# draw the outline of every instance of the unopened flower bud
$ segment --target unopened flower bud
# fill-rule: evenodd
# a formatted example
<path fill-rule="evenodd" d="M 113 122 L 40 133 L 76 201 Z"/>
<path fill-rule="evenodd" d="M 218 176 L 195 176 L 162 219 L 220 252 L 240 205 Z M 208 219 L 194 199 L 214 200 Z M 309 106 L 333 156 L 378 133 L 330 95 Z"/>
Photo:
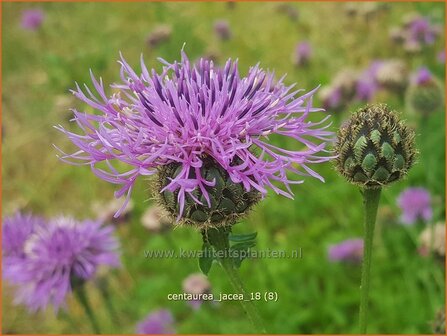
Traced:
<path fill-rule="evenodd" d="M 357 112 L 343 125 L 339 131 L 335 150 L 338 155 L 336 162 L 336 168 L 349 182 L 371 188 L 383 186 L 400 179 L 406 175 L 410 167 L 414 164 L 416 153 L 414 146 L 414 132 L 401 121 L 396 113 L 383 104 L 368 105 Z"/>

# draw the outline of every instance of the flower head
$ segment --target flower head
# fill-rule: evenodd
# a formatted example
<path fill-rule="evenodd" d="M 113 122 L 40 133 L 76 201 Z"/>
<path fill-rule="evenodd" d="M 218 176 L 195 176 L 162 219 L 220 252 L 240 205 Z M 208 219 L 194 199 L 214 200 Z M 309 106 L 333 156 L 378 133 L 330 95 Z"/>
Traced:
<path fill-rule="evenodd" d="M 385 104 L 372 104 L 362 108 L 349 119 L 339 130 L 335 151 L 338 155 L 336 162 L 336 169 L 350 182 L 368 188 L 377 188 L 398 180 L 405 176 L 414 163 L 416 155 L 416 151 L 414 147 L 414 132 L 400 120 L 396 112 L 392 111 Z"/>
<path fill-rule="evenodd" d="M 2 249 L 4 258 L 11 257 L 17 257 L 24 258 L 24 246 L 26 241 L 29 237 L 38 227 L 42 226 L 44 222 L 43 218 L 38 217 L 28 214 L 18 213 L 10 217 L 6 217 L 3 221 L 2 226 Z"/>
<path fill-rule="evenodd" d="M 31 311 L 45 308 L 49 304 L 53 304 L 56 310 L 63 304 L 66 296 L 71 290 L 73 283 L 78 283 L 93 278 L 99 266 L 104 265 L 115 267 L 120 265 L 118 251 L 119 243 L 113 235 L 113 226 L 104 227 L 98 222 L 90 221 L 78 222 L 70 218 L 60 217 L 36 228 L 32 234 L 28 236 L 24 245 L 24 256 L 21 261 L 8 271 L 6 277 L 14 284 L 18 286 L 16 302 L 26 304 Z"/>
<path fill-rule="evenodd" d="M 224 20 L 217 20 L 214 24 L 214 30 L 217 36 L 222 40 L 227 40 L 231 38 L 231 32 L 230 27 L 228 21 Z"/>
<path fill-rule="evenodd" d="M 416 41 L 422 44 L 433 44 L 437 36 L 437 30 L 435 26 L 433 26 L 428 18 L 420 16 L 415 16 L 413 20 L 408 24 L 409 39 Z"/>
<path fill-rule="evenodd" d="M 414 83 L 417 85 L 423 85 L 428 83 L 433 80 L 433 76 L 428 68 L 424 67 L 422 67 L 418 69 L 413 78 Z"/>
<path fill-rule="evenodd" d="M 295 51 L 293 59 L 294 64 L 298 66 L 303 65 L 308 63 L 312 54 L 312 48 L 309 42 L 307 41 L 303 41 L 299 43 L 298 43 L 295 49 Z"/>
<path fill-rule="evenodd" d="M 424 67 L 420 67 L 412 76 L 412 79 L 410 85 L 407 90 L 406 99 L 409 106 L 409 110 L 426 116 L 443 107 L 444 103 L 444 90 L 441 83 L 435 78 L 428 68 Z"/>
<path fill-rule="evenodd" d="M 420 188 L 408 188 L 402 192 L 399 196 L 397 200 L 398 205 L 401 209 L 402 213 L 401 218 L 401 223 L 408 225 L 414 224 L 418 219 L 421 219 L 427 221 L 431 220 L 433 214 L 431 204 L 431 197 L 429 192 L 426 189 L 418 187 Z"/>
<path fill-rule="evenodd" d="M 250 192 L 266 194 L 268 186 L 281 195 L 293 197 L 289 185 L 303 181 L 294 181 L 287 176 L 287 172 L 316 177 L 322 181 L 321 176 L 311 169 L 309 164 L 328 161 L 329 157 L 320 155 L 333 135 L 324 124 L 328 116 L 318 122 L 306 120 L 310 114 L 322 110 L 312 106 L 313 90 L 301 96 L 296 95 L 302 90 L 292 90 L 293 86 L 285 86 L 281 80 L 274 82 L 274 75 L 264 71 L 257 65 L 249 69 L 247 77 L 240 77 L 236 62 L 229 60 L 223 68 L 215 67 L 212 62 L 201 59 L 194 65 L 189 62 L 186 54 L 182 51 L 182 61 L 170 64 L 163 60 L 165 67 L 160 75 L 155 70 L 149 71 L 141 60 L 142 75 L 138 74 L 121 58 L 121 84 L 113 86 L 118 92 L 107 98 L 102 81 L 92 78 L 98 97 L 87 88 L 85 94 L 78 85 L 73 94 L 95 109 L 98 114 L 91 114 L 74 110 L 75 119 L 82 130 L 81 134 L 72 133 L 61 126 L 57 127 L 80 149 L 72 155 L 62 155 L 62 160 L 89 165 L 96 175 L 109 182 L 122 185 L 116 196 L 129 195 L 138 176 L 147 176 L 161 172 L 159 191 L 165 199 L 164 204 L 174 204 L 168 210 L 177 214 L 179 219 L 187 209 L 193 211 L 197 217 L 203 218 L 203 214 L 196 211 L 205 212 L 207 221 L 211 215 L 207 210 L 213 207 L 219 218 L 225 210 L 234 214 L 236 203 L 227 207 L 228 202 L 223 200 L 227 191 L 234 196 L 229 202 L 241 201 L 240 211 L 249 208 L 257 197 L 244 194 Z M 290 150 L 268 143 L 268 137 L 274 134 L 293 139 L 301 150 Z M 125 172 L 113 166 L 111 160 L 118 160 L 131 168 Z M 278 183 L 283 185 L 286 190 L 279 188 Z M 192 208 L 198 204 L 202 209 Z"/>
<path fill-rule="evenodd" d="M 352 262 L 356 263 L 362 261 L 363 248 L 364 242 L 363 244 L 363 239 L 358 238 L 356 239 L 349 239 L 337 244 L 329 246 L 328 251 L 328 256 L 331 261 L 341 261 Z"/>
<path fill-rule="evenodd" d="M 176 332 L 173 328 L 174 319 L 170 311 L 165 309 L 161 309 L 152 312 L 147 315 L 145 319 L 137 324 L 136 330 L 137 334 L 172 334 Z"/>
<path fill-rule="evenodd" d="M 185 278 L 182 283 L 183 292 L 198 296 L 202 294 L 210 293 L 211 289 L 211 284 L 208 279 L 204 274 L 200 273 L 194 273 Z M 192 300 L 188 301 L 188 304 L 195 310 L 199 308 L 204 301 L 199 297 Z"/>
<path fill-rule="evenodd" d="M 25 29 L 34 31 L 41 27 L 42 22 L 43 24 L 44 17 L 44 13 L 42 10 L 38 9 L 30 9 L 22 12 L 21 23 L 22 28 Z"/>
<path fill-rule="evenodd" d="M 374 97 L 379 88 L 379 85 L 376 78 L 377 77 L 377 73 L 382 64 L 382 61 L 374 61 L 362 72 L 357 80 L 356 89 L 356 99 L 361 101 L 370 102 Z"/>
<path fill-rule="evenodd" d="M 324 108 L 332 111 L 339 111 L 344 106 L 346 102 L 343 99 L 341 91 L 339 88 L 332 86 L 328 86 L 323 88 L 322 88 L 319 95 L 321 100 L 322 100 L 322 104 Z"/>

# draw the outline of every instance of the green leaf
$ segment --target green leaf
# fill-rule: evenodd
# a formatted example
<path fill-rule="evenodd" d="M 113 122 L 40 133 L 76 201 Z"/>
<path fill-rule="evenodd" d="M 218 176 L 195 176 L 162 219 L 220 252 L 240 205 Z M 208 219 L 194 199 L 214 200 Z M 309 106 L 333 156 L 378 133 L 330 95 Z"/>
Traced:
<path fill-rule="evenodd" d="M 206 275 L 208 275 L 209 272 L 211 268 L 213 260 L 214 260 L 213 255 L 213 251 L 211 245 L 208 243 L 204 243 L 202 247 L 202 252 L 203 252 L 199 259 L 199 267 L 202 273 Z"/>
<path fill-rule="evenodd" d="M 256 246 L 256 242 L 254 241 L 246 241 L 248 242 L 243 242 L 235 244 L 230 247 L 230 249 L 235 250 L 241 250 L 248 249 L 252 247 Z"/>
<path fill-rule="evenodd" d="M 257 235 L 257 232 L 253 232 L 255 233 L 245 234 L 230 234 L 229 236 L 229 240 L 232 241 L 237 242 L 241 242 L 250 241 L 255 239 Z"/>

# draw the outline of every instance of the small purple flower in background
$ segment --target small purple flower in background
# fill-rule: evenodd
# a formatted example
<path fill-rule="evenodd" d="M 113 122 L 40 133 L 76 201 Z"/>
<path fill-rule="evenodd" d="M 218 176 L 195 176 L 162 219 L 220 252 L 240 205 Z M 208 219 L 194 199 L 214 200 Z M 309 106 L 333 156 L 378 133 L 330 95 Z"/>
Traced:
<path fill-rule="evenodd" d="M 438 63 L 445 64 L 445 50 L 440 51 L 437 55 L 437 59 Z"/>
<path fill-rule="evenodd" d="M 211 292 L 211 285 L 208 279 L 204 274 L 200 273 L 190 274 L 187 278 L 185 278 L 182 284 L 183 289 L 185 293 L 188 293 L 194 295 L 206 294 Z M 198 309 L 202 303 L 202 299 L 195 299 L 188 302 L 194 309 Z"/>
<path fill-rule="evenodd" d="M 28 9 L 30 10 L 25 10 L 22 12 L 21 23 L 22 28 L 25 29 L 34 31 L 38 29 L 42 25 L 44 18 L 44 13 L 42 10 L 38 9 Z"/>
<path fill-rule="evenodd" d="M 399 195 L 397 202 L 402 212 L 402 214 L 400 218 L 402 223 L 406 225 L 412 225 L 419 219 L 426 221 L 430 221 L 432 217 L 431 197 L 429 192 L 423 188 L 408 188 Z"/>
<path fill-rule="evenodd" d="M 295 49 L 295 52 L 293 56 L 293 61 L 296 66 L 299 66 L 304 65 L 308 63 L 312 54 L 312 48 L 309 42 L 305 41 L 301 41 L 303 42 L 298 43 Z"/>
<path fill-rule="evenodd" d="M 138 76 L 122 57 L 121 84 L 112 86 L 116 91 L 109 99 L 106 95 L 102 81 L 98 81 L 91 75 L 98 97 L 89 90 L 85 94 L 78 85 L 74 95 L 100 113 L 94 114 L 73 110 L 77 122 L 84 134 L 77 134 L 65 129 L 60 125 L 56 128 L 65 134 L 80 150 L 70 155 L 63 153 L 62 160 L 77 165 L 88 165 L 97 176 L 111 183 L 122 185 L 121 189 L 114 194 L 118 198 L 127 193 L 126 205 L 137 177 L 157 174 L 159 167 L 172 163 L 179 164 L 179 171 L 161 191 L 177 192 L 179 219 L 184 211 L 186 197 L 190 196 L 195 200 L 194 192 L 200 191 L 211 208 L 207 187 L 214 186 L 216 182 L 201 176 L 200 167 L 211 158 L 225 171 L 234 183 L 238 183 L 247 191 L 256 190 L 264 196 L 269 188 L 282 195 L 292 198 L 292 192 L 289 185 L 303 182 L 288 179 L 287 172 L 313 177 L 323 181 L 322 177 L 310 168 L 309 164 L 330 161 L 326 147 L 333 137 L 326 124 L 329 115 L 316 122 L 307 121 L 309 115 L 323 110 L 312 106 L 312 98 L 316 89 L 300 96 L 294 86 L 285 86 L 281 80 L 274 81 L 274 75 L 260 69 L 258 65 L 250 68 L 246 77 L 240 77 L 237 62 L 228 60 L 222 69 L 203 59 L 192 65 L 183 51 L 182 61 L 170 64 L 163 60 L 165 66 L 161 75 L 147 69 L 141 59 L 142 74 Z M 294 139 L 300 146 L 304 146 L 302 150 L 287 150 L 269 143 L 268 136 L 273 134 Z M 113 159 L 123 162 L 130 168 L 126 171 L 119 171 L 110 163 Z M 286 190 L 279 189 L 278 184 L 284 186 Z"/>
<path fill-rule="evenodd" d="M 78 222 L 68 217 L 60 217 L 38 226 L 27 238 L 24 244 L 24 256 L 19 262 L 9 267 L 10 263 L 5 263 L 5 270 L 4 275 L 12 284 L 17 286 L 17 292 L 15 298 L 15 303 L 23 303 L 32 311 L 43 309 L 51 303 L 56 311 L 64 302 L 67 294 L 71 293 L 73 281 L 82 282 L 92 278 L 100 266 L 118 267 L 120 263 L 118 250 L 120 245 L 113 235 L 113 226 L 102 226 L 100 222 L 90 221 Z"/>
<path fill-rule="evenodd" d="M 332 111 L 337 111 L 341 108 L 343 107 L 344 103 L 342 97 L 341 89 L 332 86 L 328 86 L 321 89 L 319 96 L 322 102 L 323 107 L 325 110 Z"/>
<path fill-rule="evenodd" d="M 364 242 L 363 243 L 363 239 L 358 238 L 354 239 L 349 239 L 342 242 L 334 245 L 330 245 L 328 249 L 328 254 L 329 260 L 334 262 L 337 261 L 345 262 L 360 263 L 362 259 Z"/>
<path fill-rule="evenodd" d="M 371 102 L 379 88 L 379 85 L 377 81 L 377 73 L 382 65 L 382 61 L 374 61 L 362 72 L 357 80 L 356 89 L 356 99 L 362 101 Z"/>
<path fill-rule="evenodd" d="M 174 334 L 175 332 L 173 327 L 174 319 L 170 311 L 165 309 L 161 309 L 152 312 L 147 315 L 145 319 L 137 324 L 136 329 L 136 334 Z"/>
<path fill-rule="evenodd" d="M 231 38 L 231 32 L 230 27 L 228 21 L 224 20 L 217 20 L 214 24 L 214 30 L 217 36 L 222 40 L 227 40 Z"/>
<path fill-rule="evenodd" d="M 433 80 L 433 76 L 429 69 L 425 67 L 420 67 L 412 77 L 412 82 L 413 80 L 414 84 L 421 86 L 429 83 Z"/>
<path fill-rule="evenodd" d="M 411 40 L 416 41 L 422 44 L 433 44 L 437 36 L 437 29 L 430 23 L 429 19 L 421 16 L 417 16 L 408 24 L 409 38 Z"/>

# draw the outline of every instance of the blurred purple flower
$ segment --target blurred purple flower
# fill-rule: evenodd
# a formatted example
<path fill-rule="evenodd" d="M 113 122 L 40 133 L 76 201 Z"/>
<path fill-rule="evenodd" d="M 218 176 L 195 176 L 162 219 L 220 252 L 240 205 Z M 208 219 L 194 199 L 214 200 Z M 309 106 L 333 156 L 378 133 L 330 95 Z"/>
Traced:
<path fill-rule="evenodd" d="M 42 22 L 43 24 L 44 17 L 44 13 L 42 10 L 38 9 L 28 9 L 30 10 L 25 10 L 22 12 L 21 23 L 22 28 L 25 29 L 34 31 L 41 27 Z"/>
<path fill-rule="evenodd" d="M 409 39 L 424 44 L 433 44 L 436 38 L 437 34 L 437 30 L 433 27 L 428 18 L 420 16 L 416 16 L 408 25 Z"/>
<path fill-rule="evenodd" d="M 298 43 L 295 49 L 294 57 L 293 60 L 295 65 L 303 65 L 308 63 L 312 54 L 312 48 L 309 42 L 305 41 L 301 41 L 303 42 Z"/>
<path fill-rule="evenodd" d="M 208 279 L 204 274 L 200 273 L 194 273 L 185 278 L 182 284 L 183 290 L 186 294 L 187 293 L 195 295 L 210 293 L 211 289 L 211 284 Z M 202 300 L 198 299 L 187 302 L 192 306 L 193 309 L 198 309 L 202 303 Z"/>
<path fill-rule="evenodd" d="M 100 222 L 89 221 L 77 222 L 71 218 L 61 217 L 50 221 L 44 225 L 39 225 L 24 243 L 24 257 L 9 269 L 5 270 L 4 276 L 13 284 L 18 286 L 15 298 L 15 303 L 24 303 L 32 312 L 43 308 L 52 303 L 56 311 L 64 302 L 67 294 L 71 293 L 72 281 L 83 281 L 91 279 L 95 274 L 99 266 L 105 265 L 116 267 L 120 265 L 118 249 L 120 244 L 113 235 L 113 226 L 102 227 Z M 4 264 L 7 268 L 9 263 Z"/>
<path fill-rule="evenodd" d="M 420 67 L 415 73 L 412 78 L 413 82 L 417 85 L 424 85 L 431 82 L 433 79 L 432 73 L 430 72 L 428 68 L 424 67 Z"/>
<path fill-rule="evenodd" d="M 320 98 L 322 101 L 323 108 L 326 110 L 337 110 L 341 107 L 343 106 L 342 95 L 341 89 L 334 87 L 331 86 L 323 88 L 320 92 Z"/>
<path fill-rule="evenodd" d="M 442 64 L 445 64 L 445 50 L 440 51 L 437 55 L 437 61 Z"/>
<path fill-rule="evenodd" d="M 377 77 L 377 73 L 382 64 L 382 61 L 372 61 L 368 68 L 364 70 L 357 80 L 356 89 L 356 99 L 362 101 L 369 102 L 372 100 L 379 88 L 379 85 L 376 78 Z"/>
<path fill-rule="evenodd" d="M 24 246 L 25 242 L 29 237 L 38 227 L 43 225 L 44 221 L 42 218 L 26 214 L 18 213 L 12 216 L 4 218 L 2 225 L 2 243 L 3 257 L 15 257 L 24 258 Z"/>
<path fill-rule="evenodd" d="M 174 334 L 175 332 L 173 327 L 174 319 L 170 311 L 165 309 L 161 309 L 152 312 L 147 315 L 145 319 L 137 324 L 136 331 L 137 334 Z"/>
<path fill-rule="evenodd" d="M 354 262 L 355 263 L 361 262 L 362 258 L 363 250 L 363 239 L 356 238 L 354 239 L 349 239 L 337 244 L 329 246 L 328 251 L 328 256 L 330 261 Z"/>
<path fill-rule="evenodd" d="M 423 188 L 408 188 L 399 195 L 397 200 L 398 206 L 401 208 L 402 214 L 400 218 L 402 223 L 406 225 L 411 225 L 415 223 L 418 219 L 422 219 L 426 221 L 431 221 L 432 217 L 431 197 L 429 192 Z"/>
<path fill-rule="evenodd" d="M 114 196 L 120 197 L 127 193 L 126 205 L 137 177 L 156 174 L 159 166 L 175 162 L 181 164 L 181 170 L 163 190 L 178 191 L 179 218 L 183 212 L 186 196 L 190 194 L 195 200 L 194 191 L 201 190 L 209 206 L 210 202 L 205 186 L 213 186 L 216 181 L 207 181 L 199 172 L 205 155 L 211 157 L 226 171 L 233 182 L 242 184 L 246 191 L 255 189 L 265 195 L 269 187 L 279 194 L 289 197 L 293 196 L 289 185 L 304 182 L 290 180 L 285 172 L 315 177 L 323 181 L 322 177 L 310 168 L 309 164 L 329 161 L 326 148 L 334 133 L 327 130 L 328 115 L 320 121 L 312 122 L 308 120 L 309 114 L 323 110 L 312 106 L 312 98 L 316 89 L 297 97 L 299 91 L 284 85 L 282 79 L 274 82 L 274 75 L 263 71 L 258 65 L 249 69 L 247 77 L 240 78 L 236 62 L 228 60 L 224 68 L 217 68 L 212 62 L 201 59 L 193 66 L 183 51 L 182 61 L 170 64 L 163 60 L 165 66 L 161 75 L 147 69 L 141 59 L 142 74 L 138 76 L 122 57 L 121 84 L 111 86 L 117 91 L 110 99 L 106 95 L 102 81 L 91 77 L 98 96 L 94 95 L 88 88 L 85 94 L 78 85 L 74 95 L 98 111 L 98 115 L 74 110 L 74 118 L 84 133 L 77 134 L 65 129 L 60 125 L 56 128 L 65 134 L 80 150 L 70 155 L 63 153 L 62 160 L 74 164 L 89 165 L 95 174 L 106 181 L 123 186 Z M 268 138 L 271 133 L 296 140 L 303 149 L 299 151 L 287 150 L 270 144 Z M 112 158 L 132 167 L 127 171 L 118 171 L 111 163 Z M 286 191 L 279 188 L 275 182 L 282 183 Z M 244 164 L 234 164 L 238 159 Z"/>
<path fill-rule="evenodd" d="M 222 40 L 227 40 L 231 38 L 231 32 L 229 24 L 226 20 L 217 20 L 214 24 L 214 30 L 217 36 Z"/>

